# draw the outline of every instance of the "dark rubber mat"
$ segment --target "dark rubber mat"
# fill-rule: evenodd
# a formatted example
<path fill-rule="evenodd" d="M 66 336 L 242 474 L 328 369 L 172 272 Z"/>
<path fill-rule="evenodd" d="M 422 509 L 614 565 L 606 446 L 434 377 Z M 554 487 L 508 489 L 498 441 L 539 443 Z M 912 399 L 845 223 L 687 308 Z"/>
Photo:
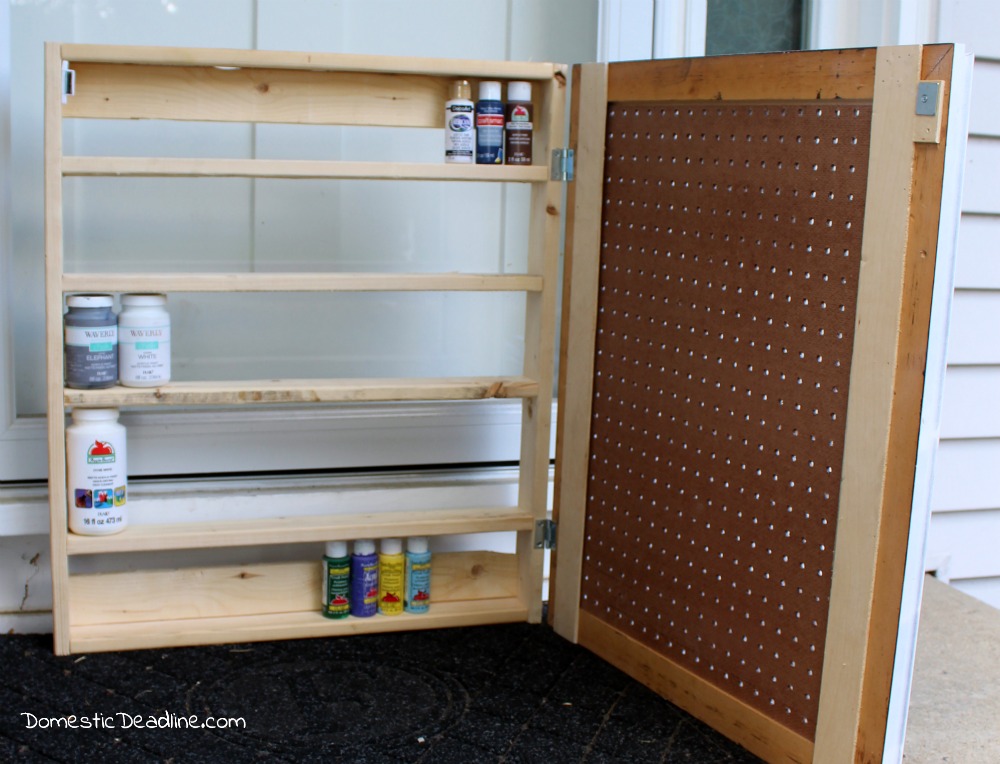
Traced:
<path fill-rule="evenodd" d="M 0 637 L 2 725 L 0 729 L 0 760 L 35 762 L 456 762 L 633 762 L 755 762 L 759 760 L 582 648 L 564 641 L 545 626 L 519 624 L 353 637 L 55 657 L 47 635 Z"/>

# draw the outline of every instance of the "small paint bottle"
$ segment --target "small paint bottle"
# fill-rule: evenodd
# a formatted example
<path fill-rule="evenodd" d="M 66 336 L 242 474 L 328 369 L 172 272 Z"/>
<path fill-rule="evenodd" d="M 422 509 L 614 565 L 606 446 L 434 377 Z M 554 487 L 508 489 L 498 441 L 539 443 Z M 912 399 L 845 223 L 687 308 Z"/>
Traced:
<path fill-rule="evenodd" d="M 508 84 L 508 96 L 505 113 L 505 163 L 509 165 L 530 165 L 532 161 L 532 139 L 533 133 L 531 87 L 531 83 L 515 81 Z"/>
<path fill-rule="evenodd" d="M 118 379 L 118 331 L 116 317 L 112 310 L 113 298 L 108 294 L 81 294 L 68 296 L 66 302 L 68 310 L 64 316 L 64 362 L 66 387 L 78 389 L 98 389 L 114 386 Z"/>
<path fill-rule="evenodd" d="M 118 316 L 118 335 L 119 343 L 118 366 L 118 379 L 123 386 L 136 387 L 151 387 L 169 382 L 171 374 L 170 316 L 165 308 L 166 296 L 162 294 L 126 294 L 121 297 L 122 309 Z"/>
<path fill-rule="evenodd" d="M 348 553 L 346 541 L 332 541 L 326 543 L 325 552 L 323 559 L 323 589 L 321 605 L 321 612 L 326 618 L 338 619 L 347 617 L 350 613 L 350 575 L 351 559 Z"/>
<path fill-rule="evenodd" d="M 374 616 L 378 610 L 379 580 L 379 560 L 373 540 L 366 539 L 355 541 L 350 564 L 350 614 L 359 617 L 367 617 Z"/>
<path fill-rule="evenodd" d="M 484 81 L 479 84 L 479 98 L 475 106 L 476 146 L 476 164 L 503 164 L 504 134 L 504 107 L 501 101 L 501 83 L 496 81 Z"/>
<path fill-rule="evenodd" d="M 405 586 L 404 608 L 407 612 L 416 613 L 424 613 L 428 611 L 430 606 L 431 578 L 431 555 L 426 537 L 412 537 L 407 540 L 407 548 L 405 556 Z"/>
<path fill-rule="evenodd" d="M 126 503 L 127 495 L 127 461 L 126 428 L 118 422 L 119 411 L 115 409 L 97 409 L 73 408 L 72 422 L 66 429 L 67 488 L 69 528 L 73 533 L 84 535 L 107 535 L 117 533 L 125 529 L 128 522 Z"/>
<path fill-rule="evenodd" d="M 383 615 L 397 615 L 403 613 L 403 604 L 405 573 L 405 565 L 401 538 L 386 538 L 381 541 L 379 560 L 379 579 L 378 612 Z"/>
<path fill-rule="evenodd" d="M 476 147 L 475 142 L 475 106 L 471 99 L 471 84 L 466 80 L 459 80 L 452 84 L 451 98 L 445 103 L 445 163 L 471 164 L 475 162 Z"/>

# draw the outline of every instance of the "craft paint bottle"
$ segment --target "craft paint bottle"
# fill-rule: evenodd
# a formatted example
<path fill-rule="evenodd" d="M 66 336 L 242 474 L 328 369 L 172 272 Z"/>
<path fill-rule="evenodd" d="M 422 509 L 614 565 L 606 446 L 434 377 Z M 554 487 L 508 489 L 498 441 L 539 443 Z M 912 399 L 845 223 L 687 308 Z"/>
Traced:
<path fill-rule="evenodd" d="M 405 570 L 405 565 L 401 538 L 388 538 L 381 541 L 379 560 L 379 577 L 378 612 L 383 615 L 397 615 L 403 612 L 403 605 Z"/>
<path fill-rule="evenodd" d="M 530 165 L 532 161 L 532 139 L 533 133 L 531 87 L 529 82 L 516 81 L 508 83 L 508 96 L 505 113 L 505 163 L 509 165 Z"/>
<path fill-rule="evenodd" d="M 347 544 L 344 540 L 327 542 L 323 559 L 323 588 L 321 604 L 321 611 L 324 616 L 335 619 L 344 618 L 350 614 L 350 574 L 351 560 L 347 550 Z"/>
<path fill-rule="evenodd" d="M 133 387 L 149 387 L 169 382 L 171 373 L 170 317 L 165 308 L 167 296 L 160 294 L 126 294 L 121 297 L 122 310 L 118 317 L 118 378 L 121 385 Z"/>
<path fill-rule="evenodd" d="M 69 295 L 66 299 L 68 310 L 64 317 L 64 354 L 65 382 L 67 387 L 79 389 L 95 389 L 111 387 L 116 384 L 118 377 L 118 337 L 117 322 L 112 309 L 113 297 L 106 294 Z"/>
<path fill-rule="evenodd" d="M 504 143 L 504 109 L 501 99 L 501 83 L 494 81 L 484 81 L 479 84 L 479 98 L 475 106 L 476 146 L 476 164 L 502 164 Z"/>
<path fill-rule="evenodd" d="M 376 553 L 374 541 L 365 539 L 355 541 L 350 563 L 350 614 L 359 617 L 369 617 L 377 614 L 377 609 L 379 590 L 379 559 Z"/>
<path fill-rule="evenodd" d="M 475 107 L 471 99 L 471 86 L 467 80 L 459 80 L 452 84 L 451 98 L 445 103 L 445 162 L 470 164 L 475 162 L 476 145 L 475 116 Z"/>
<path fill-rule="evenodd" d="M 431 554 L 428 547 L 428 541 L 426 537 L 412 537 L 407 540 L 407 548 L 405 556 L 405 587 L 404 608 L 407 612 L 416 613 L 424 613 L 428 611 L 430 606 L 431 562 Z"/>
<path fill-rule="evenodd" d="M 72 424 L 66 428 L 67 485 L 69 527 L 72 532 L 84 535 L 106 535 L 121 532 L 127 525 L 127 463 L 126 430 L 118 421 L 118 409 L 89 409 L 75 408 L 72 412 Z"/>

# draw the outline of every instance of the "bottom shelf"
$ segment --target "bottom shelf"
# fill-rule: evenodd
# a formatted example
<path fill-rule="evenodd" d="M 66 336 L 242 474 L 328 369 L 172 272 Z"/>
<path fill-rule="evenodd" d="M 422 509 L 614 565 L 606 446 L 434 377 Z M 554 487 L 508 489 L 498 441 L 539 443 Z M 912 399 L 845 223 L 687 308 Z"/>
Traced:
<path fill-rule="evenodd" d="M 517 555 L 476 551 L 435 554 L 432 571 L 432 604 L 428 613 L 364 618 L 328 619 L 319 614 L 322 562 L 314 561 L 144 570 L 70 575 L 68 597 L 70 653 L 199 645 L 330 636 L 516 622 L 528 620 L 531 610 L 519 595 Z"/>
<path fill-rule="evenodd" d="M 334 620 L 325 618 L 317 611 L 173 620 L 70 626 L 70 652 L 77 653 L 159 648 L 352 635 L 366 633 L 389 632 L 519 622 L 527 620 L 529 610 L 515 597 L 496 599 L 435 603 L 427 614 L 408 614 Z"/>

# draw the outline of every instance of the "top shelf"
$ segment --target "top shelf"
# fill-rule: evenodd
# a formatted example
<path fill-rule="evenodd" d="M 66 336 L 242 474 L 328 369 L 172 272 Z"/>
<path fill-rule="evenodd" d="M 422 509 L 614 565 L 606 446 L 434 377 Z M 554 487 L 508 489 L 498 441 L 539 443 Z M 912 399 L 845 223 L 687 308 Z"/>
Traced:
<path fill-rule="evenodd" d="M 269 51 L 201 50 L 113 46 L 62 45 L 48 53 L 57 56 L 74 71 L 74 91 L 62 100 L 59 116 L 67 118 L 183 120 L 222 122 L 444 128 L 444 108 L 453 80 L 526 80 L 539 82 L 534 99 L 542 114 L 551 111 L 559 100 L 556 93 L 565 93 L 566 69 L 563 65 L 325 54 L 284 53 Z M 538 131 L 542 145 L 548 143 L 546 121 L 542 120 Z"/>
<path fill-rule="evenodd" d="M 316 71 L 377 72 L 476 78 L 499 78 L 529 80 L 547 80 L 566 70 L 563 65 L 543 62 L 497 61 L 433 58 L 284 51 L 227 49 L 201 49 L 139 46 L 77 44 L 63 44 L 60 48 L 62 57 L 70 62 L 103 63 L 122 63 L 134 65 L 146 65 L 296 69 Z"/>

